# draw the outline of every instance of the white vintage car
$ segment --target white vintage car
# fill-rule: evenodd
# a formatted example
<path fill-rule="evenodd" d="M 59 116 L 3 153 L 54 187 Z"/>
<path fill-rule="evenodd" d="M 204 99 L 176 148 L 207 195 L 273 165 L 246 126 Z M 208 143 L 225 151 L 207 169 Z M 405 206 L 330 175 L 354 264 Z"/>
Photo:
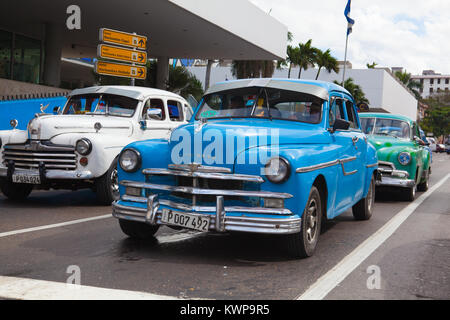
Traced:
<path fill-rule="evenodd" d="M 17 120 L 11 120 L 12 130 L 0 131 L 0 188 L 4 195 L 13 200 L 25 199 L 34 188 L 41 189 L 65 189 L 74 190 L 84 188 L 90 188 L 96 192 L 100 203 L 107 204 L 118 198 L 117 161 L 120 152 L 124 146 L 134 141 L 169 137 L 171 130 L 188 121 L 192 115 L 192 108 L 185 99 L 174 93 L 156 89 L 126 86 L 99 86 L 74 90 L 69 96 L 63 109 L 56 107 L 52 114 L 38 113 L 28 124 L 27 131 L 17 129 Z"/>

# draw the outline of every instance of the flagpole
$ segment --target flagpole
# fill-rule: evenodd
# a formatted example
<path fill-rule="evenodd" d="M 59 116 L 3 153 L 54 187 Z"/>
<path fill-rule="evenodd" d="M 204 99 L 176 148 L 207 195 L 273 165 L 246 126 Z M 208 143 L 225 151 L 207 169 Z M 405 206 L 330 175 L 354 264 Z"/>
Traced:
<path fill-rule="evenodd" d="M 345 49 L 345 53 L 344 66 L 342 82 L 342 86 L 344 85 L 346 70 L 347 59 L 347 55 L 348 39 L 349 33 L 347 29 L 346 42 Z"/>

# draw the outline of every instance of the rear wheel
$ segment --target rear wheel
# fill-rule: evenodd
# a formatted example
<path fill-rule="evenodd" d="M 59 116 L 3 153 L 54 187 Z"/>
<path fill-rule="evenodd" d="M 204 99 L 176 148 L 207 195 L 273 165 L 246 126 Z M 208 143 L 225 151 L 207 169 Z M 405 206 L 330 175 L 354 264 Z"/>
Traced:
<path fill-rule="evenodd" d="M 28 184 L 20 184 L 4 181 L 0 181 L 0 188 L 3 194 L 9 199 L 14 201 L 18 201 L 23 200 L 29 196 L 32 191 L 33 187 L 32 185 Z"/>
<path fill-rule="evenodd" d="M 322 212 L 321 197 L 317 188 L 314 185 L 311 189 L 309 197 L 301 221 L 301 228 L 299 233 L 286 235 L 286 240 L 289 254 L 296 258 L 305 258 L 313 255 L 318 241 L 321 227 Z"/>
<path fill-rule="evenodd" d="M 132 238 L 144 240 L 153 238 L 155 233 L 159 230 L 159 225 L 155 226 L 140 222 L 132 221 L 123 219 L 119 219 L 119 224 L 122 231 L 127 235 Z"/>
<path fill-rule="evenodd" d="M 111 205 L 112 202 L 119 199 L 119 186 L 117 172 L 117 159 L 115 159 L 111 166 L 105 174 L 96 180 L 95 189 L 97 194 L 97 198 L 99 203 L 105 205 Z"/>
<path fill-rule="evenodd" d="M 371 218 L 373 209 L 373 205 L 375 200 L 375 180 L 373 175 L 372 177 L 368 192 L 366 197 L 362 199 L 352 207 L 352 211 L 353 215 L 356 220 L 368 220 Z"/>

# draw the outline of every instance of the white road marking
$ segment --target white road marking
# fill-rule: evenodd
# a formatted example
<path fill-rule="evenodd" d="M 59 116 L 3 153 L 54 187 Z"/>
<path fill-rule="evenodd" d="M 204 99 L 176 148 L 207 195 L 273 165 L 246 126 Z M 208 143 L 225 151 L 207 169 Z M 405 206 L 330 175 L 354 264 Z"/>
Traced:
<path fill-rule="evenodd" d="M 436 190 L 445 183 L 450 176 L 448 173 L 447 175 L 427 191 L 398 213 L 376 232 L 361 244 L 329 271 L 321 277 L 302 294 L 296 300 L 320 300 L 324 298 L 350 274 L 355 269 L 391 236 L 410 215 Z"/>
<path fill-rule="evenodd" d="M 65 222 L 47 225 L 29 228 L 16 230 L 0 233 L 0 238 L 9 236 L 14 235 L 31 232 L 49 229 L 54 228 L 62 227 L 75 224 L 87 222 L 97 220 L 104 219 L 112 217 L 112 214 L 106 214 L 108 215 L 104 215 L 87 218 L 74 220 Z"/>
<path fill-rule="evenodd" d="M 0 276 L 0 297 L 8 299 L 29 300 L 118 300 L 175 300 L 179 298 L 169 296 L 159 295 L 143 292 L 103 288 L 88 286 L 68 284 L 64 283 L 49 281 Z"/>

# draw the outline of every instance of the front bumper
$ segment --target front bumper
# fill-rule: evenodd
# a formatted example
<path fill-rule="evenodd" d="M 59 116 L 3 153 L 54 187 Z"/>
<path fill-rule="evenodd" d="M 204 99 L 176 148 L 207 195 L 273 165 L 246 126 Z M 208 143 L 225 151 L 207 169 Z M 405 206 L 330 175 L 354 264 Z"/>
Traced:
<path fill-rule="evenodd" d="M 392 187 L 398 187 L 409 188 L 415 186 L 415 180 L 409 178 L 409 172 L 402 170 L 397 170 L 394 164 L 390 162 L 379 161 L 378 171 L 381 175 L 381 179 L 377 180 L 376 183 L 377 186 Z"/>
<path fill-rule="evenodd" d="M 15 173 L 28 175 L 33 176 L 41 176 L 41 181 L 44 180 L 43 178 L 50 180 L 54 179 L 55 180 L 87 180 L 95 178 L 92 172 L 87 170 L 85 171 L 77 171 L 55 170 L 48 170 L 48 169 L 44 171 L 40 170 L 28 170 L 24 169 L 16 168 L 12 171 L 5 167 L 0 166 L 0 177 L 9 178 L 9 176 Z"/>
<path fill-rule="evenodd" d="M 216 207 L 191 207 L 189 211 L 182 210 L 178 207 L 173 209 L 178 212 L 188 213 L 194 216 L 210 216 L 210 222 L 209 231 L 222 232 L 234 231 L 267 234 L 290 234 L 300 232 L 301 218 L 292 216 L 268 217 L 255 216 L 255 214 L 267 214 L 271 212 L 265 208 L 247 208 L 252 214 L 244 213 L 245 208 L 231 207 L 223 207 L 223 198 L 218 196 Z M 135 206 L 146 198 L 135 198 L 135 203 L 128 201 L 117 201 L 113 203 L 113 216 L 119 219 L 123 219 L 141 222 L 156 225 L 165 225 L 161 220 L 162 210 L 164 208 L 172 209 L 169 202 L 161 200 L 161 204 L 157 199 L 155 194 L 146 199 L 147 206 Z"/>

